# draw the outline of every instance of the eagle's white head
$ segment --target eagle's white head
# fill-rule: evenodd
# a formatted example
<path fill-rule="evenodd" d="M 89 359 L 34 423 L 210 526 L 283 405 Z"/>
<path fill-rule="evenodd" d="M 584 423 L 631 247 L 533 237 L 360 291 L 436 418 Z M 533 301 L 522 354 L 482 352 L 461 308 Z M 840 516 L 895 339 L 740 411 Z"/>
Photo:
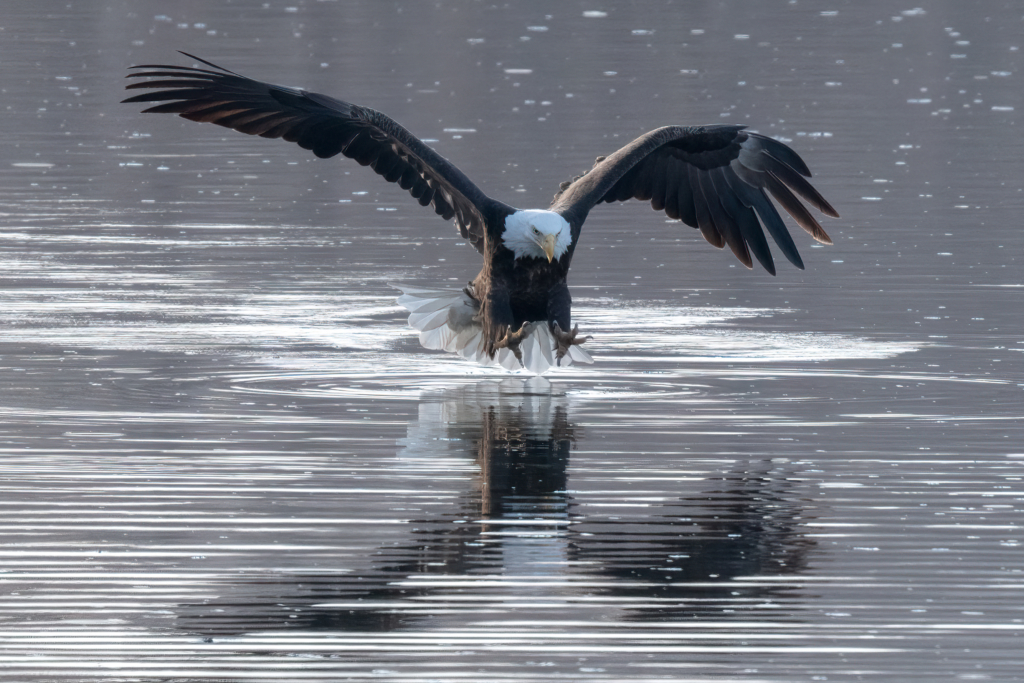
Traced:
<path fill-rule="evenodd" d="M 545 259 L 549 261 L 560 259 L 572 243 L 570 224 L 557 213 L 546 210 L 519 210 L 506 217 L 502 240 L 505 247 L 513 251 L 516 259 L 528 257 Z"/>

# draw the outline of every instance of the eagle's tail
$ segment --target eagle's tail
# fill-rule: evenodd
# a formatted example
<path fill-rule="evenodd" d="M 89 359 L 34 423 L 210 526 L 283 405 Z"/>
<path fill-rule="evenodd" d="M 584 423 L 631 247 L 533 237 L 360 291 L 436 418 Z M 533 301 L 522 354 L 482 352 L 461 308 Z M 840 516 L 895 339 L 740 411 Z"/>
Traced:
<path fill-rule="evenodd" d="M 420 332 L 419 339 L 424 348 L 453 352 L 486 366 L 499 365 L 513 372 L 523 367 L 528 371 L 540 375 L 558 364 L 555 357 L 555 340 L 547 324 L 540 322 L 528 323 L 528 334 L 519 347 L 523 358 L 522 365 L 509 348 L 498 349 L 493 359 L 486 353 L 482 327 L 473 319 L 480 304 L 463 290 L 431 289 L 392 284 L 403 293 L 398 299 L 398 303 L 410 311 L 409 324 Z M 578 363 L 593 363 L 591 355 L 575 344 L 561 360 L 562 367 Z"/>

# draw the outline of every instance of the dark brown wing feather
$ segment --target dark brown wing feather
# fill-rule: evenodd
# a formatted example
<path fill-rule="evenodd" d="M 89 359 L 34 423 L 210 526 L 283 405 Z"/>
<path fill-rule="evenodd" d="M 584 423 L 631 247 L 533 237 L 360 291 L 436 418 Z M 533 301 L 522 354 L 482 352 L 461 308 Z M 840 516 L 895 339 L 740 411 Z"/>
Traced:
<path fill-rule="evenodd" d="M 631 199 L 650 200 L 652 207 L 699 230 L 708 242 L 720 248 L 726 244 L 746 267 L 752 267 L 752 255 L 773 275 L 776 269 L 762 226 L 767 229 L 787 259 L 799 268 L 804 267 L 796 247 L 769 194 L 815 239 L 828 245 L 832 241 L 797 196 L 827 215 L 838 218 L 837 212 L 805 178 L 811 175 L 803 161 L 790 147 L 770 138 L 745 131 L 743 126 L 719 125 L 695 127 L 665 127 L 645 134 L 607 158 L 600 158 L 591 170 L 562 189 L 550 207 L 569 218 L 576 230 L 573 240 L 578 239 L 579 227 L 591 208 L 598 203 Z"/>
<path fill-rule="evenodd" d="M 174 113 L 193 121 L 214 123 L 244 133 L 294 142 L 323 159 L 341 154 L 371 168 L 378 174 L 406 190 L 424 206 L 430 205 L 444 219 L 454 219 L 461 235 L 483 253 L 487 217 L 495 212 L 510 213 L 511 209 L 485 195 L 460 170 L 390 118 L 376 111 L 319 94 L 260 82 L 234 73 L 192 55 L 181 53 L 210 67 L 206 69 L 161 65 L 146 65 L 131 67 L 141 70 L 127 77 L 149 79 L 128 85 L 127 90 L 146 89 L 150 91 L 124 99 L 126 103 L 160 103 L 145 109 L 143 113 Z"/>

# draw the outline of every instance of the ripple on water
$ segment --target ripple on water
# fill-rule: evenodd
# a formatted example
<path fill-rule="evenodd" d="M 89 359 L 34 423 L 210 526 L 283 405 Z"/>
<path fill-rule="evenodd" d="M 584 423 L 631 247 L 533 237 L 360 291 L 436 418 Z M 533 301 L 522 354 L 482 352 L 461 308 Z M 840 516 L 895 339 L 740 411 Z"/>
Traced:
<path fill-rule="evenodd" d="M 1016 102 L 1020 8 L 1008 3 L 934 3 L 925 10 L 879 11 L 880 3 L 843 3 L 839 13 L 808 3 L 745 3 L 750 33 L 720 12 L 656 12 L 657 26 L 641 17 L 644 3 L 595 3 L 548 15 L 555 3 L 459 3 L 404 3 L 379 27 L 380 2 L 297 2 L 254 13 L 211 2 L 185 33 L 283 55 L 344 21 L 344 42 L 319 41 L 307 85 L 330 81 L 351 55 L 381 55 L 381 30 L 432 35 L 381 106 L 415 130 L 449 131 L 431 143 L 489 188 L 516 188 L 508 197 L 535 205 L 542 175 L 589 167 L 594 154 L 612 151 L 614 114 L 639 102 L 651 119 L 677 120 L 680 97 L 718 100 L 724 123 L 742 116 L 795 143 L 845 218 L 831 223 L 835 246 L 804 249 L 808 270 L 758 276 L 632 201 L 593 212 L 574 266 L 576 313 L 598 362 L 534 379 L 487 369 L 421 349 L 386 281 L 459 286 L 480 261 L 453 229 L 356 164 L 170 117 L 107 115 L 121 87 L 107 66 L 172 55 L 187 16 L 138 0 L 113 21 L 97 21 L 94 3 L 4 4 L 4 52 L 5 159 L 0 178 L 0 678 L 19 680 L 673 681 L 931 681 L 1021 678 L 1024 494 L 1018 204 L 1012 180 L 1020 155 L 1006 140 L 1006 106 Z M 494 90 L 459 112 L 448 93 L 491 73 Z M 346 92 L 380 92 L 380 69 L 343 69 Z M 430 50 L 454 48 L 456 59 L 438 65 Z M 801 111 L 799 95 L 829 94 Z M 145 43 L 110 39 L 110 26 Z M 680 91 L 679 73 L 701 87 Z M 453 117 L 438 126 L 435 103 Z"/>
<path fill-rule="evenodd" d="M 1020 578 L 1009 572 L 979 573 L 949 563 L 965 550 L 966 532 L 1005 557 L 1014 549 L 997 543 L 1020 530 L 1006 504 L 975 509 L 984 500 L 979 459 L 882 458 L 844 450 L 843 467 L 800 446 L 770 453 L 702 447 L 696 433 L 668 435 L 621 429 L 622 421 L 592 420 L 592 401 L 565 382 L 512 376 L 420 390 L 413 415 L 390 426 L 377 420 L 361 438 L 343 442 L 337 430 L 309 431 L 313 420 L 337 418 L 338 412 L 310 413 L 308 424 L 267 423 L 255 440 L 159 441 L 150 447 L 133 428 L 64 432 L 76 448 L 60 457 L 11 451 L 2 487 L 4 515 L 5 611 L 32 618 L 31 625 L 0 631 L 5 668 L 28 671 L 115 667 L 121 677 L 254 677 L 281 666 L 291 679 L 337 677 L 338 672 L 421 679 L 438 656 L 437 677 L 478 676 L 480 668 L 509 680 L 546 680 L 549 670 L 607 669 L 621 679 L 642 670 L 662 678 L 693 667 L 706 670 L 743 657 L 762 659 L 768 678 L 797 671 L 901 671 L 906 658 L 918 661 L 955 633 L 960 667 L 964 648 L 1010 647 L 1019 629 L 998 606 L 1019 591 Z M 536 676 L 517 670 L 523 656 L 551 663 Z M 221 435 L 244 428 L 244 415 L 228 415 Z M 375 430 L 395 435 L 384 444 L 367 437 Z M 786 432 L 807 440 L 811 428 Z M 93 450 L 75 439 L 94 439 Z"/>

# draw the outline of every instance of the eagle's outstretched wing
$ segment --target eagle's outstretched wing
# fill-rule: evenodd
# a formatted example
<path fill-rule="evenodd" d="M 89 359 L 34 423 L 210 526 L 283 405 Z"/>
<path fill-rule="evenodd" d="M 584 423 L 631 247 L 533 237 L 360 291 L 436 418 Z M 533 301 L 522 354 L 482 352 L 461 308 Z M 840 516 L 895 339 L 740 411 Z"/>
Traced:
<path fill-rule="evenodd" d="M 645 134 L 606 158 L 599 158 L 591 170 L 563 186 L 550 208 L 566 216 L 577 231 L 591 208 L 598 203 L 635 199 L 650 200 L 652 207 L 699 230 L 708 242 L 719 248 L 727 244 L 742 263 L 752 268 L 751 254 L 773 275 L 776 269 L 761 224 L 765 226 L 789 261 L 803 270 L 803 263 L 794 243 L 769 194 L 817 241 L 830 244 L 831 240 L 794 192 L 826 215 L 838 217 L 838 213 L 805 178 L 811 173 L 797 154 L 781 142 L 744 130 L 744 126 L 713 125 L 694 127 L 664 127 Z"/>
<path fill-rule="evenodd" d="M 148 79 L 130 84 L 126 89 L 146 89 L 150 91 L 125 99 L 126 103 L 159 102 L 143 111 L 151 113 L 175 113 L 193 121 L 214 123 L 244 133 L 293 142 L 323 158 L 344 154 L 406 190 L 424 206 L 430 205 L 444 219 L 454 219 L 461 234 L 483 253 L 486 219 L 493 211 L 512 212 L 509 208 L 487 196 L 455 166 L 393 120 L 377 111 L 312 92 L 260 82 L 234 73 L 187 53 L 181 53 L 210 67 L 206 69 L 163 65 L 144 65 L 131 67 L 138 70 L 127 77 Z"/>

